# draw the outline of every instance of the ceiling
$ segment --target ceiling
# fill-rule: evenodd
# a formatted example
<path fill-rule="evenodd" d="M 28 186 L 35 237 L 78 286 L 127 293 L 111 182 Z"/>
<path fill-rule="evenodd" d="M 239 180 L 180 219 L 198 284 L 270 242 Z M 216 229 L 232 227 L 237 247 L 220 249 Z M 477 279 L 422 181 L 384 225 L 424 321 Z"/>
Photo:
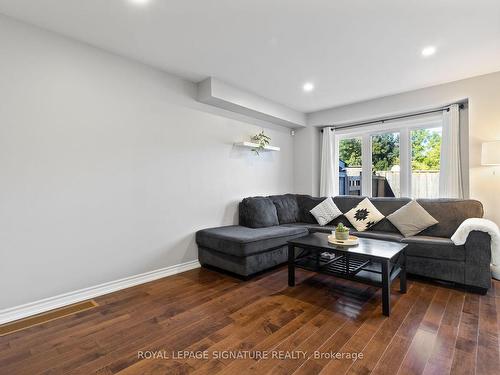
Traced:
<path fill-rule="evenodd" d="M 34 24 L 159 68 L 196 82 L 211 76 L 300 111 L 307 112 L 406 91 L 500 70 L 500 1 L 496 0 L 275 0 L 152 0 L 146 5 L 131 4 L 130 0 L 0 0 L 0 13 Z M 437 46 L 437 54 L 428 58 L 421 57 L 421 49 L 429 45 Z M 308 94 L 301 88 L 306 81 L 314 82 L 315 90 Z"/>

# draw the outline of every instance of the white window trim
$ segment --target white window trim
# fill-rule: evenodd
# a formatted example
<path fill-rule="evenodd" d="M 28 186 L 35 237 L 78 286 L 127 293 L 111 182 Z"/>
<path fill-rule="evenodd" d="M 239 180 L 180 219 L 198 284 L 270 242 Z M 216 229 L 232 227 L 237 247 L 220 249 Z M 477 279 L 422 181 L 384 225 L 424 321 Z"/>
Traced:
<path fill-rule="evenodd" d="M 349 128 L 347 129 L 337 128 L 335 137 L 336 149 L 338 153 L 339 144 L 342 139 L 361 138 L 362 144 L 362 176 L 371 176 L 372 161 L 371 149 L 372 151 L 372 136 L 387 133 L 399 133 L 400 137 L 400 167 L 401 171 L 400 176 L 400 193 L 402 197 L 411 197 L 411 177 L 412 173 L 411 162 L 411 140 L 410 142 L 411 131 L 418 129 L 427 129 L 431 128 L 442 127 L 443 121 L 442 114 L 435 115 L 384 123 L 356 128 Z M 362 178 L 362 195 L 372 197 L 372 178 Z"/>

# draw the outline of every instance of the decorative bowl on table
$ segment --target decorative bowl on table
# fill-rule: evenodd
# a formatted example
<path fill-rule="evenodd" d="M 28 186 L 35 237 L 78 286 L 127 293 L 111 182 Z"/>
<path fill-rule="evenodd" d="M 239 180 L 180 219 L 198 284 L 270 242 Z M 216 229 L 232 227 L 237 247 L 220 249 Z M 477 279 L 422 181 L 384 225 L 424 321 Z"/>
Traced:
<path fill-rule="evenodd" d="M 334 236 L 336 235 L 329 235 L 328 238 L 328 242 L 335 245 L 352 246 L 358 245 L 359 243 L 359 238 L 355 236 L 351 235 L 349 236 L 347 240 L 339 240 Z"/>

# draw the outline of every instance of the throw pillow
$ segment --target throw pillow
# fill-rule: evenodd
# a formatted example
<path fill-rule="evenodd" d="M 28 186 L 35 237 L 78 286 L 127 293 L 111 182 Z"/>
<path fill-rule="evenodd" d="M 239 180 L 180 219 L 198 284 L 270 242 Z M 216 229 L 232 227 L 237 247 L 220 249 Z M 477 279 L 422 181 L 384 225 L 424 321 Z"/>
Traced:
<path fill-rule="evenodd" d="M 361 232 L 366 230 L 380 221 L 384 218 L 384 215 L 380 213 L 367 197 L 355 207 L 343 215 L 349 220 L 349 221 L 357 231 Z"/>
<path fill-rule="evenodd" d="M 276 207 L 270 199 L 266 197 L 251 197 L 249 198 L 245 198 L 241 203 L 240 208 L 243 212 L 244 221 L 245 225 L 251 228 L 259 228 L 279 225 Z"/>
<path fill-rule="evenodd" d="M 342 215 L 342 212 L 338 208 L 333 201 L 331 197 L 328 197 L 310 211 L 312 215 L 316 218 L 317 222 L 322 226 L 326 225 L 334 219 Z"/>
<path fill-rule="evenodd" d="M 316 206 L 322 202 L 326 198 L 322 197 L 313 197 L 309 195 L 297 195 L 296 197 L 299 208 L 299 213 L 298 222 L 308 223 L 316 225 L 317 221 L 310 211 Z"/>
<path fill-rule="evenodd" d="M 386 217 L 401 233 L 405 237 L 413 236 L 438 223 L 438 221 L 427 212 L 420 204 L 413 200 Z"/>

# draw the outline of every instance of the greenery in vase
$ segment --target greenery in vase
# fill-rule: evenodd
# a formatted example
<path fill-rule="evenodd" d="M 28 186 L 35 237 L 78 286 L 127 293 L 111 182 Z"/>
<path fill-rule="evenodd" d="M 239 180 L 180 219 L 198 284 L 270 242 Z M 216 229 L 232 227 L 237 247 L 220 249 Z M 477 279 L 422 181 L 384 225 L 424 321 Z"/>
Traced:
<path fill-rule="evenodd" d="M 271 138 L 263 133 L 265 132 L 261 130 L 261 132 L 251 137 L 251 139 L 254 143 L 258 144 L 258 147 L 252 149 L 258 156 L 262 150 L 263 151 L 267 145 L 269 145 Z"/>
<path fill-rule="evenodd" d="M 337 227 L 336 226 L 336 231 L 339 232 L 349 232 L 349 228 L 344 226 L 342 223 L 339 223 Z"/>

